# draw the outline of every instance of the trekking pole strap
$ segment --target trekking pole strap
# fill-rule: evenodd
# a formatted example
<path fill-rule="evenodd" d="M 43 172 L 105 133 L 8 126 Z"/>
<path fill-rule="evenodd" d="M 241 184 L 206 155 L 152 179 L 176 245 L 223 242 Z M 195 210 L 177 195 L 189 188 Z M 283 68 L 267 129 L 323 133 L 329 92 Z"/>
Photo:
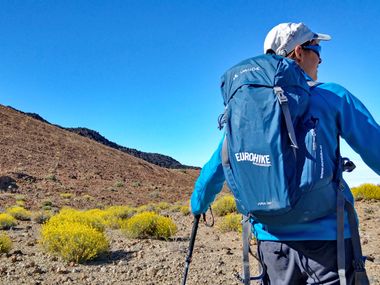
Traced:
<path fill-rule="evenodd" d="M 212 210 L 211 206 L 210 205 L 209 209 L 211 217 L 212 218 L 211 223 L 208 223 L 207 219 L 206 218 L 206 213 L 204 213 L 202 214 L 203 222 L 206 227 L 213 227 L 215 222 L 214 216 Z"/>

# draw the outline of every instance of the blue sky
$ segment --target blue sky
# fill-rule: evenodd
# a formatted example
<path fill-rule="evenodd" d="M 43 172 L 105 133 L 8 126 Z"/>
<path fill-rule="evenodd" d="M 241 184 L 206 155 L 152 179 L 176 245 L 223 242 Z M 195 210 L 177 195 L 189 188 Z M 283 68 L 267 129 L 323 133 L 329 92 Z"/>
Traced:
<path fill-rule="evenodd" d="M 275 25 L 282 22 L 304 22 L 315 31 L 330 34 L 334 40 L 323 44 L 322 56 L 323 62 L 319 69 L 319 81 L 332 81 L 342 84 L 360 99 L 369 109 L 376 121 L 380 123 L 380 96 L 378 87 L 380 38 L 380 1 L 265 1 L 202 1 L 176 0 L 74 1 L 13 1 L 1 0 L 0 8 L 0 103 L 28 112 L 38 113 L 49 121 L 67 127 L 87 127 L 98 131 L 110 140 L 122 145 L 149 152 L 156 152 L 169 155 L 185 164 L 201 166 L 207 161 L 216 147 L 222 134 L 217 129 L 217 116 L 224 110 L 219 90 L 219 79 L 225 70 L 243 59 L 262 53 L 262 46 L 266 33 Z M 350 185 L 357 185 L 364 182 L 380 183 L 379 176 L 367 168 L 348 146 L 343 143 L 342 150 L 343 154 L 355 160 L 359 168 L 347 177 Z"/>

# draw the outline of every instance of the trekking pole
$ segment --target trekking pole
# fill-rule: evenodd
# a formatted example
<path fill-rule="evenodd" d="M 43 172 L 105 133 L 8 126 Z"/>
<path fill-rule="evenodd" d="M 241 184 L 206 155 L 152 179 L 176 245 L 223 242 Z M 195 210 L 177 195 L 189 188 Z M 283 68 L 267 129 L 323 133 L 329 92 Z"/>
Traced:
<path fill-rule="evenodd" d="M 185 272 L 184 270 L 182 285 L 185 285 L 186 283 L 189 267 L 189 266 L 191 262 L 193 250 L 195 242 L 195 240 L 198 228 L 199 221 L 201 216 L 199 215 L 195 215 L 194 218 L 194 222 L 193 224 L 191 236 L 188 250 L 188 254 L 186 258 L 185 267 Z"/>

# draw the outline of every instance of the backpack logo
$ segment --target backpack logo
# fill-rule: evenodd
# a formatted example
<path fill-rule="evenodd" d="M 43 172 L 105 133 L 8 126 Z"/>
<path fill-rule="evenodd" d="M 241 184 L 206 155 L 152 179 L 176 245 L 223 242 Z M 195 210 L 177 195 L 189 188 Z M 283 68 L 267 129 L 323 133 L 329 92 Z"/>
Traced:
<path fill-rule="evenodd" d="M 266 167 L 270 167 L 271 165 L 270 155 L 266 155 L 246 152 L 241 152 L 239 153 L 235 153 L 235 157 L 237 161 L 237 162 L 248 161 L 252 162 L 252 164 L 259 166 Z"/>
<path fill-rule="evenodd" d="M 252 66 L 254 67 L 245 68 L 241 70 L 240 71 L 239 73 L 235 73 L 232 79 L 232 80 L 236 80 L 239 76 L 247 72 L 251 72 L 260 71 L 261 69 L 261 68 L 257 66 Z"/>

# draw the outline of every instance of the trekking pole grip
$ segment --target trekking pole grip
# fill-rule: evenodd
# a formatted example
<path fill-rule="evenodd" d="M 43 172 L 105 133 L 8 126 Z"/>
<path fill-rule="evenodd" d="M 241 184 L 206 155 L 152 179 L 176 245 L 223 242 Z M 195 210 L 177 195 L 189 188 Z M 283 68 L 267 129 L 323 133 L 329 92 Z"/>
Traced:
<path fill-rule="evenodd" d="M 192 229 L 188 251 L 185 264 L 185 270 L 184 272 L 182 285 L 184 285 L 186 284 L 187 276 L 189 268 L 190 262 L 191 264 L 193 250 L 194 248 L 195 240 L 198 228 L 199 222 L 201 215 L 195 215 Z"/>

